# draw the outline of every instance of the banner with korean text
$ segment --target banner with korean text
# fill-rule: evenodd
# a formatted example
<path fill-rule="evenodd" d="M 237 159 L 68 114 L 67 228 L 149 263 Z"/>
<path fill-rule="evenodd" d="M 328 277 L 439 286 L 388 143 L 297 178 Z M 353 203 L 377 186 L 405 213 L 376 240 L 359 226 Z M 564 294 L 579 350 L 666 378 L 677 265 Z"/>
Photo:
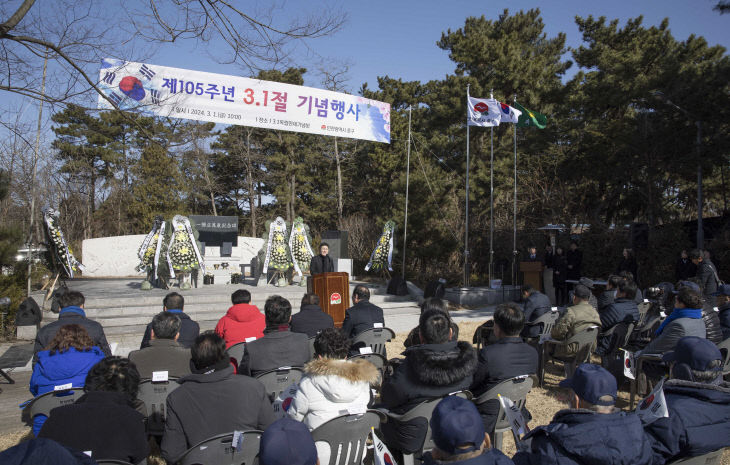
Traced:
<path fill-rule="evenodd" d="M 100 73 L 99 89 L 122 110 L 140 112 L 144 114 L 307 133 L 351 138 L 390 143 L 390 104 L 353 95 L 308 87 L 262 80 L 110 59 L 103 59 Z M 99 107 L 111 109 L 112 105 L 99 95 Z"/>

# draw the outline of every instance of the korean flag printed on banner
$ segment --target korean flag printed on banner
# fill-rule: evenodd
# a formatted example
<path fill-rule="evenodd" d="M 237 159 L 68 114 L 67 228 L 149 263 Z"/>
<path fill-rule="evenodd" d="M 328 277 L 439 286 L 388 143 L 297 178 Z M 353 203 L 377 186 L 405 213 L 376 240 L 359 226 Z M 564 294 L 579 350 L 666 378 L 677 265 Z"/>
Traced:
<path fill-rule="evenodd" d="M 649 395 L 641 402 L 637 405 L 636 412 L 644 425 L 651 423 L 660 418 L 668 417 L 669 415 L 663 390 L 664 377 L 660 382 L 656 385 Z"/>
<path fill-rule="evenodd" d="M 375 465 L 397 465 L 390 452 L 383 442 L 381 441 L 375 433 L 373 428 L 371 428 L 371 434 L 373 443 L 374 451 L 374 461 Z"/>
<path fill-rule="evenodd" d="M 499 102 L 501 113 L 501 123 L 517 123 L 520 116 L 521 116 L 522 112 L 504 103 Z"/>
<path fill-rule="evenodd" d="M 634 380 L 635 378 L 635 358 L 634 354 L 624 349 L 620 349 L 624 352 L 624 377 Z"/>
<path fill-rule="evenodd" d="M 509 398 L 499 395 L 498 396 L 499 400 L 510 424 L 512 430 L 516 438 L 520 438 L 530 431 L 527 425 L 527 423 L 519 408 Z"/>
<path fill-rule="evenodd" d="M 298 383 L 294 382 L 289 386 L 276 398 L 272 404 L 274 410 L 274 414 L 277 419 L 285 417 L 288 410 L 298 390 Z"/>
<path fill-rule="evenodd" d="M 467 95 L 468 119 L 468 125 L 472 126 L 491 127 L 499 125 L 503 114 L 500 108 L 499 102 L 492 98 L 486 99 L 473 98 Z"/>

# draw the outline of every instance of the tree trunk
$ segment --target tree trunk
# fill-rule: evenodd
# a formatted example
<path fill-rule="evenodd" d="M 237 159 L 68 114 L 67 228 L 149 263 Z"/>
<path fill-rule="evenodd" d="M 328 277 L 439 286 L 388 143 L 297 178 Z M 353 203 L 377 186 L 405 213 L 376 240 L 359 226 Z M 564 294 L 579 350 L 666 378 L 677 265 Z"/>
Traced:
<path fill-rule="evenodd" d="M 247 154 L 246 161 L 248 192 L 248 198 L 250 214 L 251 232 L 251 237 L 257 237 L 256 230 L 256 195 L 253 177 L 253 167 L 251 161 L 251 156 L 250 149 L 251 151 L 250 139 L 251 131 L 249 130 L 246 135 L 246 152 Z"/>

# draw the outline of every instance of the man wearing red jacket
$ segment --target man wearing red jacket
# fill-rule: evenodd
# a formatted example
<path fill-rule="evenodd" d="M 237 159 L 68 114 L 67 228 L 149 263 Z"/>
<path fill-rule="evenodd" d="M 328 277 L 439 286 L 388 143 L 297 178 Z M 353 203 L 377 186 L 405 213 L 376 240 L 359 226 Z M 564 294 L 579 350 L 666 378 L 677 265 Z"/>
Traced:
<path fill-rule="evenodd" d="M 215 328 L 215 332 L 225 340 L 227 348 L 251 338 L 261 338 L 266 325 L 264 316 L 256 306 L 250 304 L 251 299 L 251 295 L 249 291 L 244 289 L 239 289 L 232 294 L 232 300 L 233 306 L 229 308 L 225 316 L 221 318 Z"/>

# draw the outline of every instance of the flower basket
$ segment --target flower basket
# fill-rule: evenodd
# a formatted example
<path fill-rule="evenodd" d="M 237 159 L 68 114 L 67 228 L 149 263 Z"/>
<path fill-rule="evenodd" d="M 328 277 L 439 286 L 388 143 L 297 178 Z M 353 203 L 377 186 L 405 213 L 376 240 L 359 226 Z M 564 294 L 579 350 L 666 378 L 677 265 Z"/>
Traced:
<path fill-rule="evenodd" d="M 241 284 L 242 282 L 242 277 L 241 273 L 232 273 L 231 276 L 231 284 Z"/>
<path fill-rule="evenodd" d="M 204 275 L 203 282 L 204 285 L 210 285 L 214 284 L 214 276 L 209 274 L 205 274 L 207 275 Z"/>

